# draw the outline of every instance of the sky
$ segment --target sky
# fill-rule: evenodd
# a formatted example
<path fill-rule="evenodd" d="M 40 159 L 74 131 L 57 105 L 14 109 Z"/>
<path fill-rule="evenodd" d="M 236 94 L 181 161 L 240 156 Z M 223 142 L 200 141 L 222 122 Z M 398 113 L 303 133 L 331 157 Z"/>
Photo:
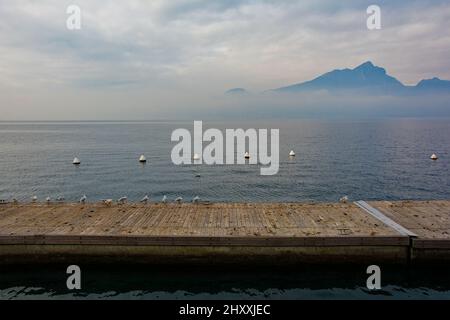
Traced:
<path fill-rule="evenodd" d="M 238 117 L 250 110 L 257 110 L 261 100 L 249 102 L 227 102 L 223 92 L 231 88 L 242 87 L 256 94 L 271 89 L 308 80 L 330 70 L 356 66 L 368 60 L 387 69 L 388 73 L 406 84 L 414 85 L 422 79 L 437 77 L 450 80 L 450 2 L 437 0 L 407 1 L 402 0 L 380 1 L 281 0 L 277 1 L 235 0 L 130 0 L 126 1 L 62 0 L 1 0 L 0 5 L 0 121 L 17 120 L 148 120 L 229 116 L 233 114 Z M 373 3 L 381 7 L 382 30 L 368 30 L 366 26 L 367 7 Z M 81 30 L 68 30 L 65 23 L 69 16 L 65 11 L 69 5 L 78 5 L 81 10 Z M 277 101 L 265 102 L 265 113 L 269 116 Z"/>

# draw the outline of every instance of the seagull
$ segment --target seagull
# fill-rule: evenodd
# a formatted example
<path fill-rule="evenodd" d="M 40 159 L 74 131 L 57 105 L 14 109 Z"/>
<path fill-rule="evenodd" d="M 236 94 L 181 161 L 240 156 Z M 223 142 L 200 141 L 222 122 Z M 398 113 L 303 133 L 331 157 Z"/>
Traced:
<path fill-rule="evenodd" d="M 121 203 L 122 204 L 127 202 L 127 198 L 128 197 L 124 196 L 118 199 L 118 203 Z"/>
<path fill-rule="evenodd" d="M 32 202 L 36 202 L 37 200 L 37 196 L 33 195 L 35 196 L 32 196 L 31 200 L 32 198 Z"/>
<path fill-rule="evenodd" d="M 139 201 L 142 203 L 147 203 L 150 199 L 148 195 L 146 195 Z"/>
<path fill-rule="evenodd" d="M 348 196 L 344 196 L 340 198 L 339 201 L 341 203 L 347 203 L 348 199 Z"/>
<path fill-rule="evenodd" d="M 192 201 L 194 203 L 198 203 L 200 199 L 200 197 L 199 196 L 195 196 Z"/>
<path fill-rule="evenodd" d="M 61 196 L 60 196 L 56 198 L 56 201 L 61 202 L 65 200 L 65 198 Z"/>
<path fill-rule="evenodd" d="M 85 203 L 87 200 L 87 199 L 86 195 L 84 195 L 80 198 L 79 202 L 81 203 Z"/>
<path fill-rule="evenodd" d="M 174 200 L 178 203 L 182 203 L 180 202 L 184 199 L 182 197 L 178 197 Z"/>
<path fill-rule="evenodd" d="M 167 201 L 167 197 L 165 194 L 162 199 L 162 203 L 166 203 Z"/>
<path fill-rule="evenodd" d="M 46 198 L 46 202 L 49 203 L 50 203 L 51 199 L 49 196 Z"/>

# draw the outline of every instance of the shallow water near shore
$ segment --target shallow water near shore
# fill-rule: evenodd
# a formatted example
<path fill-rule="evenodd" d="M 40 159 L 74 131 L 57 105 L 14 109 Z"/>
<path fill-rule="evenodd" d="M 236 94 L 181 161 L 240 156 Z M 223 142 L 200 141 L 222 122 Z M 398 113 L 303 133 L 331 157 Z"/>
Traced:
<path fill-rule="evenodd" d="M 68 201 L 77 201 L 85 193 L 89 201 L 126 196 L 132 201 L 137 201 L 147 194 L 157 202 L 166 194 L 170 201 L 181 195 L 187 201 L 197 195 L 207 201 L 235 202 L 336 201 L 344 195 L 348 195 L 350 200 L 450 199 L 450 119 L 380 119 L 375 120 L 314 120 L 250 122 L 203 122 L 204 130 L 211 127 L 223 130 L 227 128 L 280 129 L 280 168 L 278 174 L 271 176 L 261 176 L 259 165 L 191 165 L 175 166 L 171 161 L 171 150 L 176 143 L 170 141 L 172 130 L 179 128 L 193 129 L 193 122 L 34 122 L 14 123 L 0 122 L 0 199 L 16 199 L 29 202 L 33 194 L 42 202 L 48 196 L 52 198 L 63 197 Z M 147 164 L 139 164 L 138 159 L 141 154 L 146 154 Z M 81 160 L 81 166 L 73 166 L 72 161 L 75 156 Z M 436 153 L 440 158 L 436 161 L 430 160 L 431 153 Z M 295 150 L 296 156 L 290 159 L 288 155 L 291 149 Z"/>
<path fill-rule="evenodd" d="M 366 289 L 366 266 L 301 266 L 289 269 L 281 268 L 262 269 L 257 267 L 251 269 L 231 268 L 221 269 L 157 267 L 148 267 L 128 265 L 124 266 L 80 266 L 82 271 L 82 289 L 70 292 L 65 285 L 66 281 L 65 266 L 38 266 L 29 267 L 2 267 L 0 275 L 0 299 L 214 299 L 450 299 L 450 272 L 448 268 L 438 267 L 416 268 L 412 269 L 405 266 L 381 266 L 382 274 L 382 289 L 373 291 Z"/>

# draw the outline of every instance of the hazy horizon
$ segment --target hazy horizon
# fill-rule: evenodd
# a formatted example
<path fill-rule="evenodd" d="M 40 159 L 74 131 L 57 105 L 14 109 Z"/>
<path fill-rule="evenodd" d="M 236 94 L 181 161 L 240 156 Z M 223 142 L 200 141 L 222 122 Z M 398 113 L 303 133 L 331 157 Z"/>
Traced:
<path fill-rule="evenodd" d="M 21 0 L 0 4 L 0 121 L 71 120 L 145 120 L 245 118 L 334 117 L 394 117 L 450 116 L 449 96 L 410 98 L 395 97 L 347 96 L 336 97 L 327 93 L 280 98 L 259 94 L 266 90 L 310 80 L 333 69 L 352 68 L 368 60 L 386 69 L 388 73 L 407 85 L 416 85 L 420 80 L 435 77 L 450 79 L 450 3 L 439 0 L 413 1 L 366 1 L 358 0 L 342 3 L 328 0 L 314 1 L 266 1 L 244 0 L 223 1 L 187 0 L 165 1 L 64 1 L 48 0 L 40 1 Z M 366 8 L 372 4 L 380 5 L 382 12 L 382 30 L 368 30 L 366 26 Z M 81 30 L 66 29 L 67 7 L 73 4 L 81 8 Z M 224 91 L 240 86 L 256 94 L 245 99 L 224 97 Z"/>

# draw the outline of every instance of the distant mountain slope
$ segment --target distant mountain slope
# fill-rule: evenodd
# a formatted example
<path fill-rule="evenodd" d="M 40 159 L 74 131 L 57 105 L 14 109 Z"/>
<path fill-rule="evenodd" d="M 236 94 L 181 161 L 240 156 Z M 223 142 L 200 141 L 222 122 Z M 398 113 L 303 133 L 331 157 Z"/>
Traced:
<path fill-rule="evenodd" d="M 422 91 L 439 91 L 450 92 L 450 81 L 446 80 L 442 80 L 436 77 L 435 78 L 422 80 L 415 87 L 417 90 Z"/>
<path fill-rule="evenodd" d="M 272 92 L 285 93 L 292 93 L 314 91 L 325 90 L 331 92 L 348 92 L 395 95 L 432 93 L 439 92 L 450 93 L 450 81 L 435 78 L 421 81 L 415 86 L 406 86 L 394 77 L 388 75 L 385 69 L 374 65 L 372 62 L 368 61 L 352 69 L 335 70 L 324 74 L 312 80 L 271 90 Z"/>
<path fill-rule="evenodd" d="M 335 70 L 324 74 L 310 81 L 305 82 L 275 89 L 278 92 L 300 92 L 308 90 L 326 90 L 330 91 L 343 90 L 374 90 L 378 92 L 391 92 L 403 89 L 404 85 L 394 77 L 388 75 L 385 69 L 375 66 L 372 62 L 368 61 L 353 69 Z"/>
<path fill-rule="evenodd" d="M 243 88 L 233 88 L 225 92 L 226 95 L 244 95 L 248 94 L 248 91 Z"/>

